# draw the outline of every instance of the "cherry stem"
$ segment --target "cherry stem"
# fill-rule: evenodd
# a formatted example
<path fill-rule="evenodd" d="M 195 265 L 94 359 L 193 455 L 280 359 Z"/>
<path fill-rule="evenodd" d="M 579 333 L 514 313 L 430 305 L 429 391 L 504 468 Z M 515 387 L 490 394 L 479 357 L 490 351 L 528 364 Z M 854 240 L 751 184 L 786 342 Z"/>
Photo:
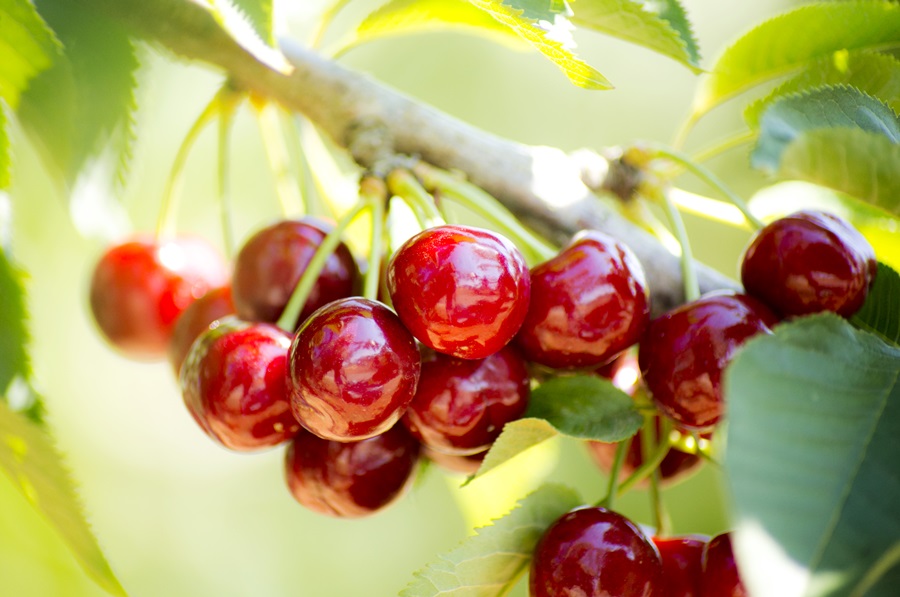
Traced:
<path fill-rule="evenodd" d="M 189 153 L 199 135 L 218 113 L 221 108 L 221 98 L 224 93 L 234 93 L 228 86 L 222 88 L 203 110 L 184 137 L 176 155 L 164 188 L 159 217 L 156 230 L 156 236 L 158 240 L 174 235 L 176 225 L 175 221 L 178 210 L 178 206 L 183 179 L 184 167 Z"/>
<path fill-rule="evenodd" d="M 283 137 L 280 132 L 276 104 L 266 103 L 257 109 L 257 119 L 265 150 L 275 181 L 276 195 L 280 203 L 283 216 L 288 217 L 297 212 L 305 212 L 305 202 L 295 178 L 289 166 L 288 153 L 283 141 Z"/>
<path fill-rule="evenodd" d="M 339 220 L 335 226 L 326 236 L 315 252 L 303 274 L 295 287 L 285 308 L 276 325 L 289 333 L 294 333 L 296 326 L 297 320 L 328 258 L 339 246 L 343 234 L 351 223 L 362 213 L 372 208 L 372 202 L 364 199 L 359 201 Z"/>
<path fill-rule="evenodd" d="M 220 100 L 220 109 L 218 127 L 218 148 L 217 152 L 218 170 L 218 195 L 223 239 L 226 256 L 230 258 L 234 251 L 234 241 L 229 196 L 228 175 L 230 168 L 228 146 L 229 136 L 236 102 L 230 101 L 223 96 Z"/>
<path fill-rule="evenodd" d="M 657 536 L 665 536 L 669 533 L 670 522 L 660 492 L 660 472 L 658 467 L 649 476 L 649 492 L 653 522 Z M 645 418 L 641 439 L 641 446 L 642 460 L 651 457 L 655 449 L 660 442 L 655 439 L 656 433 L 656 423 L 657 417 L 652 415 Z"/>
<path fill-rule="evenodd" d="M 387 194 L 387 188 L 385 182 L 379 178 L 367 175 L 363 177 L 360 183 L 360 195 L 362 200 L 370 205 L 371 229 L 370 249 L 368 259 L 368 269 L 364 275 L 363 296 L 371 300 L 377 300 L 381 275 L 381 266 L 385 245 L 384 241 Z"/>
<path fill-rule="evenodd" d="M 444 224 L 445 220 L 435 204 L 434 199 L 411 172 L 403 168 L 397 168 L 388 174 L 386 180 L 389 190 L 404 201 L 416 215 L 422 228 L 425 229 Z"/>
<path fill-rule="evenodd" d="M 672 429 L 672 423 L 666 418 L 661 416 L 661 421 L 660 440 L 657 445 L 655 451 L 623 482 L 619 485 L 618 490 L 619 495 L 623 494 L 632 488 L 657 469 L 664 458 L 670 449 L 670 436 Z"/>
<path fill-rule="evenodd" d="M 433 193 L 438 192 L 473 212 L 491 223 L 497 232 L 505 235 L 514 243 L 530 252 L 533 257 L 532 261 L 545 262 L 557 254 L 558 249 L 548 242 L 529 230 L 508 210 L 495 198 L 479 187 L 458 176 L 420 161 L 412 169 L 426 189 Z"/>
<path fill-rule="evenodd" d="M 707 161 L 727 151 L 751 142 L 758 135 L 753 130 L 747 130 L 730 136 L 723 139 L 692 154 L 689 160 L 695 164 Z"/>
<path fill-rule="evenodd" d="M 338 0 L 329 6 L 319 19 L 316 27 L 312 35 L 310 43 L 310 47 L 314 49 L 319 48 L 324 37 L 325 32 L 335 18 L 350 2 L 350 0 Z"/>
<path fill-rule="evenodd" d="M 627 438 L 618 443 L 610 473 L 606 495 L 598 504 L 608 509 L 613 509 L 618 492 L 618 481 L 620 472 L 628 450 L 631 438 Z"/>
<path fill-rule="evenodd" d="M 296 119 L 294 114 L 284 111 L 281 120 L 287 130 L 284 136 L 290 158 L 295 166 L 294 170 L 297 178 L 297 183 L 301 197 L 303 197 L 307 213 L 312 214 L 324 213 L 324 209 L 320 204 L 320 199 L 313 190 L 314 185 L 310 185 L 309 164 L 300 141 L 303 129 L 310 124 L 297 114 Z"/>
<path fill-rule="evenodd" d="M 690 241 L 682 218 L 667 190 L 657 189 L 655 199 L 661 202 L 672 230 L 681 248 L 680 264 L 681 268 L 685 300 L 690 302 L 700 297 L 699 283 L 696 274 Z"/>

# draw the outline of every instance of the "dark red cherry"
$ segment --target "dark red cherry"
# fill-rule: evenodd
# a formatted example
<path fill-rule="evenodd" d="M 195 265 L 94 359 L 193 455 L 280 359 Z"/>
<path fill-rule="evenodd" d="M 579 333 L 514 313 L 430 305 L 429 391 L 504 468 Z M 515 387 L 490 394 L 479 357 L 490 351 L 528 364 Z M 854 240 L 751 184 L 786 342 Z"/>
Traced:
<path fill-rule="evenodd" d="M 187 308 L 177 320 L 168 346 L 168 359 L 177 375 L 194 340 L 209 327 L 212 322 L 235 312 L 231 294 L 231 286 L 222 286 L 211 290 L 195 301 Z"/>
<path fill-rule="evenodd" d="M 490 447 L 506 423 L 520 418 L 526 410 L 530 391 L 530 378 L 524 361 L 514 348 L 506 347 L 484 359 L 468 360 L 437 353 L 424 360 L 416 393 L 402 421 L 417 439 L 430 448 L 451 454 L 467 455 L 482 452 Z"/>
<path fill-rule="evenodd" d="M 530 293 L 530 280 L 527 266 L 521 253 L 505 238 L 492 232 L 475 227 L 446 225 L 428 229 L 414 236 L 400 247 L 389 264 L 387 281 L 393 305 L 404 324 L 419 341 L 436 351 L 467 359 L 484 358 L 498 351 L 510 341 L 519 329 L 527 311 Z"/>
<path fill-rule="evenodd" d="M 700 582 L 702 562 L 702 555 L 709 540 L 708 537 L 698 535 L 661 538 L 653 537 L 653 541 L 659 551 L 662 563 L 664 580 L 668 590 L 667 597 L 700 597 Z"/>
<path fill-rule="evenodd" d="M 595 230 L 581 233 L 555 257 L 531 270 L 532 294 L 528 313 L 516 339 L 528 360 L 553 368 L 578 368 L 599 366 L 609 361 L 622 351 L 638 341 L 650 318 L 648 294 L 643 269 L 629 247 Z"/>
<path fill-rule="evenodd" d="M 403 426 L 398 425 L 379 435 L 360 441 L 347 443 L 323 439 L 302 430 L 287 449 L 285 465 L 286 482 L 293 496 L 301 504 L 318 513 L 339 517 L 360 517 L 372 514 L 385 508 L 397 500 L 409 485 L 414 475 L 419 453 L 419 445 Z"/>
<path fill-rule="evenodd" d="M 419 350 L 414 340 L 393 311 L 381 303 L 363 298 L 348 298 L 333 302 L 317 311 L 304 322 L 291 344 L 289 369 L 292 407 L 294 414 L 304 427 L 323 438 L 341 441 L 355 441 L 381 434 L 394 425 L 405 412 L 415 393 L 421 367 Z"/>
<path fill-rule="evenodd" d="M 679 426 L 692 430 L 709 430 L 717 424 L 724 413 L 721 380 L 723 370 L 746 340 L 759 333 L 771 333 L 770 329 L 778 320 L 760 301 L 746 295 L 724 292 L 712 293 L 677 308 L 653 320 L 641 341 L 639 352 L 639 360 L 643 379 L 659 410 L 674 420 Z"/>
<path fill-rule="evenodd" d="M 729 533 L 723 533 L 710 540 L 703 551 L 702 560 L 702 570 L 700 578 L 700 597 L 747 597 L 748 593 L 742 582 L 734 555 Z"/>
<path fill-rule="evenodd" d="M 617 513 L 598 506 L 571 511 L 562 516 L 549 527 L 538 542 L 531 565 L 530 578 L 530 597 L 569 597 L 577 595 L 604 597 L 666 597 L 662 566 L 657 549 L 636 524 Z"/>
<path fill-rule="evenodd" d="M 846 221 L 830 213 L 810 211 L 802 211 L 772 222 L 757 233 L 744 253 L 741 269 L 741 278 L 746 292 L 762 301 L 782 317 L 800 316 L 825 311 L 830 311 L 849 318 L 862 306 L 877 271 L 877 264 L 873 248 L 863 236 Z"/>
<path fill-rule="evenodd" d="M 466 475 L 471 475 L 477 472 L 487 454 L 487 450 L 475 454 L 467 455 L 463 455 L 449 454 L 431 449 L 426 446 L 422 446 L 422 452 L 425 457 L 439 466 L 453 473 L 460 473 Z"/>
<path fill-rule="evenodd" d="M 331 229 L 330 225 L 314 218 L 280 221 L 257 232 L 242 246 L 235 260 L 233 283 L 234 302 L 239 316 L 250 321 L 277 322 L 287 304 L 294 289 L 317 249 Z M 301 312 L 296 325 L 300 325 L 312 312 L 330 302 L 353 295 L 358 272 L 356 263 L 349 249 L 343 242 L 328 258 Z"/>
<path fill-rule="evenodd" d="M 188 409 L 198 423 L 214 440 L 233 450 L 248 451 L 275 446 L 292 438 L 301 427 L 291 413 L 286 384 L 286 365 L 291 336 L 271 324 L 246 322 L 230 316 L 219 320 L 206 331 L 193 343 L 182 367 L 180 380 L 183 398 Z"/>
<path fill-rule="evenodd" d="M 229 276 L 228 268 L 219 252 L 203 239 L 191 237 L 180 237 L 161 243 L 151 238 L 136 238 L 110 248 L 102 255 L 93 272 L 90 289 L 90 305 L 94 319 L 105 338 L 125 355 L 132 358 L 153 360 L 165 357 L 175 321 L 195 301 L 212 288 L 227 284 Z"/>

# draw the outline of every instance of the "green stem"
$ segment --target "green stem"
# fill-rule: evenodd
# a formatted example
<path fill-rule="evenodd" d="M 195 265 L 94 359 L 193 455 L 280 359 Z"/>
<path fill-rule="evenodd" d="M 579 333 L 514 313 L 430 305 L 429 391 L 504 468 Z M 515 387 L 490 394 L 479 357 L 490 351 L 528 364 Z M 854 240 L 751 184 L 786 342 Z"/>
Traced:
<path fill-rule="evenodd" d="M 411 172 L 402 168 L 397 168 L 388 174 L 386 180 L 389 190 L 404 201 L 417 216 L 423 228 L 428 228 L 444 224 L 445 220 L 435 204 L 434 199 L 419 182 Z"/>
<path fill-rule="evenodd" d="M 669 436 L 671 432 L 672 426 L 671 422 L 663 416 L 661 419 L 660 440 L 657 445 L 655 451 L 651 454 L 649 458 L 644 459 L 643 464 L 639 467 L 623 482 L 618 486 L 618 494 L 621 495 L 628 491 L 656 470 L 670 449 Z"/>
<path fill-rule="evenodd" d="M 692 251 L 688 235 L 682 218 L 667 191 L 662 190 L 657 198 L 661 201 L 671 228 L 681 248 L 680 262 L 685 298 L 688 303 L 700 297 L 700 290 L 695 268 Z"/>
<path fill-rule="evenodd" d="M 684 121 L 676 132 L 672 144 L 673 147 L 679 148 L 683 147 L 688 135 L 701 116 L 694 111 L 692 111 L 688 118 Z"/>
<path fill-rule="evenodd" d="M 725 138 L 708 147 L 702 149 L 693 154 L 690 159 L 695 164 L 707 161 L 727 151 L 751 142 L 758 134 L 750 129 L 746 131 L 740 132 Z"/>
<path fill-rule="evenodd" d="M 230 258 L 233 254 L 235 246 L 231 218 L 231 209 L 229 197 L 228 174 L 230 169 L 228 145 L 231 124 L 236 103 L 223 97 L 220 103 L 220 110 L 218 126 L 218 148 L 217 153 L 218 169 L 217 192 L 219 203 L 222 232 L 226 256 Z"/>
<path fill-rule="evenodd" d="M 651 510 L 653 517 L 653 526 L 655 527 L 657 536 L 665 536 L 669 531 L 670 524 L 660 491 L 660 472 L 658 467 L 649 476 L 649 494 L 651 502 Z M 645 418 L 641 436 L 641 441 L 642 460 L 651 457 L 658 443 L 668 443 L 665 438 L 656 438 L 656 416 L 649 416 Z"/>
<path fill-rule="evenodd" d="M 616 498 L 619 492 L 618 483 L 620 473 L 632 438 L 628 438 L 618 443 L 614 458 L 613 464 L 611 468 L 606 495 L 598 504 L 608 509 L 614 509 Z"/>
<path fill-rule="evenodd" d="M 304 201 L 298 190 L 297 182 L 289 166 L 287 153 L 279 127 L 276 104 L 267 103 L 257 110 L 257 118 L 266 154 L 275 179 L 276 194 L 280 203 L 282 212 L 286 218 L 299 211 L 306 212 Z"/>
<path fill-rule="evenodd" d="M 531 252 L 538 261 L 547 261 L 558 253 L 558 249 L 523 226 L 515 216 L 487 192 L 475 185 L 446 171 L 434 167 L 420 161 L 412 170 L 427 189 L 432 192 L 438 192 L 463 206 L 491 223 L 496 231 L 506 236 L 515 244 Z"/>
<path fill-rule="evenodd" d="M 324 38 L 325 32 L 337 16 L 350 2 L 350 0 L 338 0 L 332 4 L 327 9 L 319 20 L 311 38 L 310 46 L 313 48 L 319 48 Z"/>
<path fill-rule="evenodd" d="M 371 208 L 371 232 L 370 249 L 368 259 L 368 269 L 364 275 L 363 296 L 371 300 L 377 300 L 379 291 L 379 285 L 381 278 L 381 264 L 385 247 L 384 243 L 387 191 L 384 181 L 376 177 L 365 176 L 360 184 L 360 194 L 363 201 L 368 202 Z"/>
<path fill-rule="evenodd" d="M 295 165 L 294 170 L 300 195 L 309 214 L 318 214 L 323 213 L 323 209 L 317 196 L 313 191 L 309 178 L 308 163 L 301 144 L 302 128 L 310 124 L 298 114 L 299 124 L 295 119 L 295 115 L 283 110 L 281 115 L 282 129 L 285 133 L 284 137 L 290 159 Z"/>

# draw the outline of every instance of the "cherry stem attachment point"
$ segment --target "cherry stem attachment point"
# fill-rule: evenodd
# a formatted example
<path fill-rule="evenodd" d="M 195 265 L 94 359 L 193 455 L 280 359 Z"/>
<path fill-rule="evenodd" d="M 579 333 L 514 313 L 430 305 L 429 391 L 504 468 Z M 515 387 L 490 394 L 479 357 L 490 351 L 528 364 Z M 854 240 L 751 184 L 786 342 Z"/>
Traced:
<path fill-rule="evenodd" d="M 403 200 L 415 214 L 421 226 L 425 229 L 444 224 L 445 220 L 435 204 L 434 197 L 426 190 L 415 176 L 408 170 L 404 168 L 397 168 L 390 172 L 385 179 L 391 193 Z"/>

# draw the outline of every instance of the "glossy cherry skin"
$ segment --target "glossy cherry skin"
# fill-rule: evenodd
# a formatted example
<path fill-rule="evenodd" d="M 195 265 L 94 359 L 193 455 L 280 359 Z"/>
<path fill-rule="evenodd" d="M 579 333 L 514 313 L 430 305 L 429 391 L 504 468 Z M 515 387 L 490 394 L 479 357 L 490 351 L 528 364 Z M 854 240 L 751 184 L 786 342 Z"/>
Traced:
<path fill-rule="evenodd" d="M 176 321 L 169 344 L 167 356 L 177 376 L 194 340 L 215 321 L 224 317 L 235 313 L 230 286 L 222 286 L 211 290 L 195 301 L 188 307 Z"/>
<path fill-rule="evenodd" d="M 190 413 L 207 434 L 225 447 L 238 451 L 251 451 L 271 447 L 290 440 L 301 428 L 291 412 L 286 381 L 287 354 L 291 338 L 286 332 L 270 324 L 246 322 L 230 316 L 219 320 L 193 343 L 182 367 L 180 379 L 183 399 Z"/>
<path fill-rule="evenodd" d="M 740 347 L 750 338 L 761 333 L 768 333 L 778 320 L 767 307 L 754 298 L 741 294 L 722 292 L 712 293 L 677 308 L 653 320 L 648 327 L 639 347 L 639 361 L 644 381 L 660 411 L 688 430 L 710 430 L 720 421 L 725 409 L 722 393 L 722 372 Z"/>
<path fill-rule="evenodd" d="M 292 407 L 294 414 L 306 429 L 323 438 L 341 441 L 356 441 L 377 435 L 392 427 L 405 412 L 415 393 L 421 370 L 420 353 L 413 338 L 393 311 L 381 303 L 363 298 L 348 298 L 333 302 L 317 311 L 304 322 L 291 344 L 289 369 Z"/>
<path fill-rule="evenodd" d="M 151 238 L 135 238 L 124 243 L 110 247 L 100 258 L 93 271 L 89 298 L 92 315 L 104 337 L 125 355 L 136 359 L 153 360 L 165 357 L 175 322 L 190 305 L 212 288 L 227 284 L 229 277 L 228 267 L 217 250 L 204 240 L 192 237 L 180 237 L 161 243 Z"/>
<path fill-rule="evenodd" d="M 653 541 L 659 551 L 662 563 L 664 580 L 668 590 L 667 597 L 700 597 L 700 582 L 702 563 L 702 555 L 710 538 L 704 536 L 694 535 L 662 538 L 653 536 Z"/>
<path fill-rule="evenodd" d="M 600 366 L 639 340 L 650 318 L 648 293 L 643 269 L 631 250 L 607 235 L 593 231 L 585 231 L 576 236 L 557 256 L 531 269 L 532 295 L 527 316 L 515 340 L 528 360 L 553 368 L 579 368 Z"/>
<path fill-rule="evenodd" d="M 233 286 L 234 302 L 239 316 L 250 321 L 277 322 L 287 304 L 294 289 L 317 249 L 331 229 L 329 224 L 313 218 L 280 221 L 258 231 L 243 244 L 235 260 Z M 357 265 L 349 249 L 343 242 L 328 258 L 296 322 L 297 327 L 315 310 L 335 300 L 353 295 L 358 275 Z"/>
<path fill-rule="evenodd" d="M 756 297 L 782 317 L 800 316 L 828 310 L 848 318 L 861 308 L 877 270 L 877 264 L 873 248 L 863 236 L 845 220 L 827 212 L 802 211 L 772 222 L 754 236 L 744 254 L 741 266 L 741 277 L 746 293 Z"/>
<path fill-rule="evenodd" d="M 387 283 L 393 305 L 404 324 L 420 342 L 437 351 L 466 359 L 484 358 L 498 351 L 510 341 L 519 329 L 527 312 L 531 286 L 528 268 L 521 253 L 506 239 L 492 232 L 475 227 L 446 225 L 428 229 L 412 237 L 397 250 L 389 264 Z"/>
<path fill-rule="evenodd" d="M 530 393 L 530 378 L 524 361 L 514 348 L 508 346 L 484 359 L 473 360 L 461 359 L 437 352 L 424 360 L 416 393 L 402 421 L 418 440 L 432 449 L 450 454 L 469 455 L 487 450 L 507 423 L 520 418 L 526 410 Z"/>
<path fill-rule="evenodd" d="M 634 523 L 618 513 L 599 507 L 591 507 L 572 511 L 562 516 L 547 529 L 537 545 L 531 565 L 530 578 L 530 597 L 569 597 L 574 596 L 607 597 L 665 597 L 662 566 L 657 548 Z"/>
<path fill-rule="evenodd" d="M 323 439 L 302 430 L 290 445 L 286 453 L 285 468 L 286 482 L 295 499 L 307 508 L 322 514 L 338 517 L 353 518 L 366 516 L 382 510 L 397 500 L 409 486 L 414 476 L 420 450 L 419 444 L 402 426 L 398 425 L 379 435 L 361 441 L 349 443 Z"/>
<path fill-rule="evenodd" d="M 700 579 L 700 597 L 747 597 L 748 593 L 741 580 L 732 547 L 729 533 L 723 533 L 710 540 L 703 551 L 702 560 L 702 569 Z"/>

